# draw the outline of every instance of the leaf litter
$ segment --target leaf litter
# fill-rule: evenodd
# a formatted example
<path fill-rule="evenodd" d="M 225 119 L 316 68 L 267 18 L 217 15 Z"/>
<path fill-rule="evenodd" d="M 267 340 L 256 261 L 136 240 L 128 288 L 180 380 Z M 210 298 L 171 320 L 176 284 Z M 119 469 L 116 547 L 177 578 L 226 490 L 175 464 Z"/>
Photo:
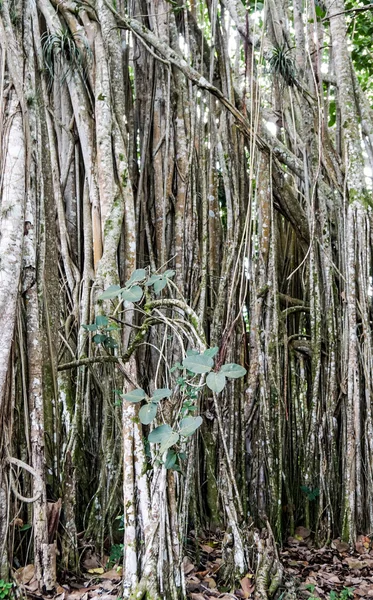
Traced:
<path fill-rule="evenodd" d="M 367 536 L 359 535 L 353 548 L 339 539 L 334 540 L 327 546 L 317 548 L 308 529 L 304 527 L 298 527 L 293 537 L 289 537 L 286 544 L 279 553 L 284 570 L 283 581 L 273 600 L 292 598 L 303 600 L 318 598 L 325 600 L 350 598 L 356 600 L 373 598 L 373 539 Z M 249 572 L 234 586 L 228 586 L 224 580 L 225 564 L 223 557 L 223 533 L 218 530 L 216 533 L 200 534 L 198 540 L 192 538 L 182 563 L 186 584 L 187 595 L 192 600 L 208 600 L 215 597 L 221 600 L 236 600 L 255 598 L 255 573 Z M 122 597 L 121 584 L 122 569 L 118 565 L 111 566 L 106 555 L 101 562 L 99 556 L 91 552 L 81 561 L 82 573 L 80 577 L 67 577 L 65 582 L 57 586 L 52 600 L 116 600 Z M 51 596 L 39 594 L 34 565 L 28 565 L 15 571 L 14 579 L 27 598 L 51 600 Z"/>

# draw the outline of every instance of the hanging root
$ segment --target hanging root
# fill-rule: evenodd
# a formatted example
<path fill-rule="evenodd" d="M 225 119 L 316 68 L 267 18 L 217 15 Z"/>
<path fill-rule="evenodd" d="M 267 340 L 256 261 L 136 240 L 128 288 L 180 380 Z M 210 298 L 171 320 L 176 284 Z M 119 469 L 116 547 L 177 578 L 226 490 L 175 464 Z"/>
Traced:
<path fill-rule="evenodd" d="M 18 459 L 8 456 L 7 460 L 10 465 L 14 465 L 18 467 L 22 468 L 30 473 L 35 479 L 39 484 L 39 490 L 42 490 L 43 483 L 38 473 L 31 467 L 22 461 Z M 10 470 L 10 484 L 12 491 L 18 500 L 27 503 L 31 503 L 35 502 L 39 499 L 41 495 L 41 491 L 38 492 L 34 497 L 28 498 L 20 494 L 17 489 L 15 481 L 13 475 L 12 470 Z"/>

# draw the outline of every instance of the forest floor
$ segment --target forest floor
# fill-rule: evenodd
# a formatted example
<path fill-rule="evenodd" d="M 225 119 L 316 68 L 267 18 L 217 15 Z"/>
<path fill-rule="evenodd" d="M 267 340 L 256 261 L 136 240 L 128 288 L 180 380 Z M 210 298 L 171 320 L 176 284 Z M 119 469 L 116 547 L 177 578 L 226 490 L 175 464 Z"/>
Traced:
<path fill-rule="evenodd" d="M 288 538 L 287 542 L 279 553 L 279 557 L 284 569 L 283 581 L 275 596 L 275 600 L 307 600 L 319 598 L 326 600 L 352 600 L 373 598 L 373 540 L 367 536 L 359 536 L 354 548 L 338 539 L 334 540 L 329 546 L 316 548 L 312 540 L 310 531 L 304 527 L 298 527 L 294 537 Z M 188 559 L 185 565 L 187 577 L 187 586 L 191 600 L 207 600 L 213 597 L 223 600 L 255 598 L 255 574 L 248 572 L 240 582 L 240 586 L 233 592 L 219 583 L 219 572 L 224 569 L 221 547 L 216 541 L 205 540 L 200 545 L 202 550 L 201 559 L 202 568 L 196 568 Z"/>
<path fill-rule="evenodd" d="M 316 548 L 312 541 L 309 530 L 303 527 L 298 527 L 294 537 L 288 538 L 287 542 L 279 554 L 284 570 L 283 582 L 274 597 L 275 600 L 315 600 L 319 598 L 326 600 L 357 600 L 373 598 L 373 539 L 366 536 L 359 536 L 354 548 L 336 538 L 328 547 Z M 199 536 L 197 541 L 191 538 L 183 561 L 188 597 L 192 600 L 240 600 L 255 598 L 255 573 L 249 571 L 236 587 L 228 587 L 224 580 L 229 560 L 229 544 L 223 552 L 223 533 L 217 532 L 211 535 Z M 110 563 L 108 555 L 101 562 L 98 557 L 91 554 L 82 558 L 82 575 L 78 577 L 68 576 L 58 587 L 52 600 L 115 600 L 121 598 L 121 568 Z M 38 592 L 32 564 L 16 570 L 15 578 L 25 596 L 33 600 L 43 598 Z M 47 599 L 51 600 L 51 596 L 43 596 Z"/>

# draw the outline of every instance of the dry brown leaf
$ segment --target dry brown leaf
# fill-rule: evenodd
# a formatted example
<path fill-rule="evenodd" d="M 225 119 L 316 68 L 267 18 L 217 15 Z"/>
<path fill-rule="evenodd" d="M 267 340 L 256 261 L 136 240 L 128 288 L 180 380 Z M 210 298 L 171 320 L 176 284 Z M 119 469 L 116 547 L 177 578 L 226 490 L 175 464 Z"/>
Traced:
<path fill-rule="evenodd" d="M 331 583 L 339 584 L 341 583 L 340 578 L 336 575 L 331 575 L 333 576 L 329 577 L 328 582 Z"/>
<path fill-rule="evenodd" d="M 295 535 L 296 539 L 301 538 L 301 539 L 305 539 L 309 537 L 311 532 L 310 531 L 308 528 L 302 526 L 298 526 L 295 531 Z"/>
<path fill-rule="evenodd" d="M 183 559 L 182 564 L 183 570 L 185 575 L 187 575 L 192 572 L 195 568 L 195 565 L 191 562 L 187 556 L 186 555 Z"/>
<path fill-rule="evenodd" d="M 90 569 L 100 568 L 101 564 L 99 556 L 91 550 L 89 548 L 85 554 L 84 558 L 82 561 L 82 567 L 86 570 L 88 571 Z"/>
<path fill-rule="evenodd" d="M 243 593 L 245 598 L 249 598 L 251 594 L 254 590 L 254 586 L 252 584 L 252 580 L 245 576 L 240 582 Z"/>
<path fill-rule="evenodd" d="M 201 544 L 201 549 L 208 554 L 212 554 L 210 553 L 214 552 L 215 548 L 212 547 L 206 544 Z"/>
<path fill-rule="evenodd" d="M 15 574 L 15 578 L 17 582 L 21 584 L 25 584 L 29 583 L 34 576 L 35 572 L 35 568 L 33 564 L 29 564 L 29 565 L 20 568 L 16 570 Z"/>
<path fill-rule="evenodd" d="M 62 501 L 60 497 L 55 503 L 48 502 L 47 505 L 48 533 L 49 545 L 54 542 L 59 523 Z"/>
<path fill-rule="evenodd" d="M 202 594 L 198 593 L 192 593 L 190 594 L 191 600 L 205 600 L 204 596 Z"/>
<path fill-rule="evenodd" d="M 29 591 L 33 593 L 39 590 L 39 586 L 38 582 L 34 576 L 26 586 L 25 584 L 25 588 Z"/>
<path fill-rule="evenodd" d="M 115 568 L 103 573 L 100 575 L 100 579 L 119 580 L 121 579 L 122 573 L 122 567 L 117 567 L 119 568 Z M 96 573 L 99 570 L 95 570 Z"/>
<path fill-rule="evenodd" d="M 210 573 L 210 570 L 203 570 L 205 571 L 200 571 L 195 573 L 196 576 L 200 579 L 202 579 Z M 189 581 L 189 578 L 188 579 Z"/>
<path fill-rule="evenodd" d="M 353 557 L 346 557 L 343 562 L 348 565 L 349 568 L 352 569 L 362 569 L 367 566 L 365 561 L 360 561 L 357 559 Z"/>
<path fill-rule="evenodd" d="M 56 594 L 58 595 L 66 592 L 66 589 L 63 587 L 59 585 L 57 585 L 56 590 Z"/>
<path fill-rule="evenodd" d="M 339 553 L 348 552 L 350 548 L 349 544 L 338 539 L 334 539 L 331 544 L 332 548 L 336 549 Z"/>
<path fill-rule="evenodd" d="M 216 584 L 215 580 L 211 577 L 206 577 L 202 582 L 204 585 L 210 589 L 214 589 L 216 588 Z"/>
<path fill-rule="evenodd" d="M 288 536 L 287 543 L 291 546 L 298 546 L 300 541 L 303 538 L 297 539 L 295 538 L 290 536 L 289 538 Z"/>

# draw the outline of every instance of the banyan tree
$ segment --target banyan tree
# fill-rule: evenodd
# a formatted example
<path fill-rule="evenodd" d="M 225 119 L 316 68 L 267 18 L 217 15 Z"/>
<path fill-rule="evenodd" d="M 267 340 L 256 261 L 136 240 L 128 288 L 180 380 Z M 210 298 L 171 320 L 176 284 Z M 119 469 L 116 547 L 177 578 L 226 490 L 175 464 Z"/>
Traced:
<path fill-rule="evenodd" d="M 186 594 L 182 563 L 189 531 L 224 530 L 222 575 L 231 582 L 250 568 L 259 568 L 257 597 L 266 598 L 269 565 L 274 562 L 273 543 L 281 543 L 300 523 L 311 529 L 318 544 L 338 536 L 349 542 L 373 528 L 372 297 L 373 222 L 372 217 L 373 124 L 370 41 L 373 30 L 372 5 L 347 1 L 223 0 L 0 0 L 0 578 L 8 578 L 9 570 L 33 561 L 40 590 L 53 592 L 59 573 L 76 570 L 84 547 L 103 556 L 113 544 L 123 544 L 123 597 L 176 598 Z M 275 558 L 270 595 L 280 580 L 281 568 Z M 268 550 L 259 531 L 267 527 L 273 550 Z"/>

